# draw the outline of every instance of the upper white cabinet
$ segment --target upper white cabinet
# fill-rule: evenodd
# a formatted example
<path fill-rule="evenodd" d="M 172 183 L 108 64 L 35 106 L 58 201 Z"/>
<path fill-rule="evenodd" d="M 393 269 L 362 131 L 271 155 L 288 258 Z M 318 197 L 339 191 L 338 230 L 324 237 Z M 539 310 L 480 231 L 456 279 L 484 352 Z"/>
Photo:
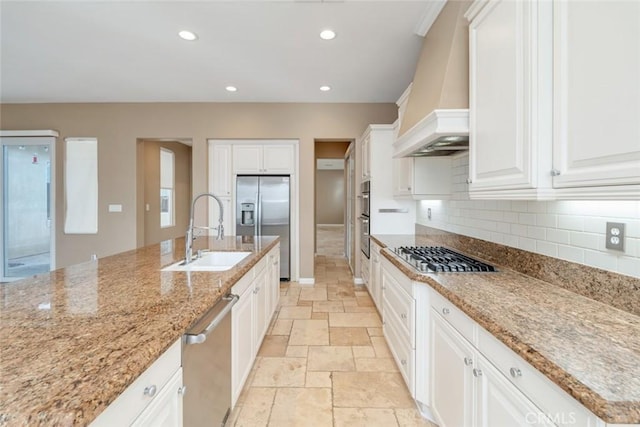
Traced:
<path fill-rule="evenodd" d="M 452 157 L 448 156 L 442 156 L 440 157 L 421 157 L 399 158 L 393 160 L 394 178 L 393 183 L 394 197 L 410 197 L 417 200 L 434 199 L 440 200 L 449 199 L 452 193 Z"/>
<path fill-rule="evenodd" d="M 283 145 L 278 144 L 246 145 L 233 145 L 233 174 L 288 174 L 293 173 L 294 167 L 294 149 L 291 144 Z"/>
<path fill-rule="evenodd" d="M 371 154 L 370 150 L 371 142 L 371 138 L 369 133 L 365 134 L 361 141 L 361 156 L 362 162 L 361 175 L 362 181 L 370 180 L 371 174 Z"/>
<path fill-rule="evenodd" d="M 549 55 L 551 47 L 551 4 L 546 2 L 498 0 L 493 2 L 481 1 L 474 3 L 467 13 L 467 18 L 472 18 L 469 28 L 470 45 L 470 197 L 479 196 L 514 198 L 535 198 L 551 186 L 551 140 L 550 136 L 551 104 L 551 64 Z"/>
<path fill-rule="evenodd" d="M 640 184 L 640 1 L 556 1 L 554 5 L 554 57 L 554 93 L 553 150 L 554 168 L 559 174 L 552 179 L 555 188 Z"/>
<path fill-rule="evenodd" d="M 625 1 L 598 2 L 536 1 L 479 0 L 468 10 L 470 47 L 470 197 L 475 198 L 504 199 L 639 198 L 640 191 L 640 82 L 640 3 Z"/>
<path fill-rule="evenodd" d="M 210 175 L 209 173 L 210 182 L 209 189 L 217 196 L 231 196 L 233 188 L 232 159 L 232 149 L 230 144 L 213 144 L 209 152 L 209 163 L 211 170 Z"/>

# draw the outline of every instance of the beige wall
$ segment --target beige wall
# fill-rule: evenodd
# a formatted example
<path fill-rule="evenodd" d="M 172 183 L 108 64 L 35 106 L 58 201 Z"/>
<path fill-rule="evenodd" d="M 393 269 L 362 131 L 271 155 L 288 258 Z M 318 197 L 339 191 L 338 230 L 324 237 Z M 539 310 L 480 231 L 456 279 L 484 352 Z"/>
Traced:
<path fill-rule="evenodd" d="M 399 135 L 403 134 L 436 108 L 450 109 L 459 108 L 468 108 L 469 79 L 468 66 L 468 23 L 464 15 L 470 5 L 470 1 L 449 1 L 445 6 L 425 37 L 413 81 L 412 87 L 400 128 Z"/>
<path fill-rule="evenodd" d="M 344 170 L 318 170 L 316 174 L 317 181 L 316 184 L 316 224 L 344 224 L 345 193 Z"/>
<path fill-rule="evenodd" d="M 144 193 L 137 195 L 137 209 L 143 211 L 142 224 L 138 223 L 137 227 L 144 229 L 144 245 L 150 245 L 167 239 L 184 236 L 189 222 L 189 216 L 191 196 L 191 147 L 178 142 L 141 141 L 137 143 L 144 145 L 143 173 L 144 185 Z M 172 227 L 160 228 L 160 147 L 170 150 L 174 153 L 175 167 L 174 177 L 175 193 L 175 225 Z M 149 211 L 145 209 L 145 204 L 149 204 Z"/>
<path fill-rule="evenodd" d="M 137 227 L 137 194 L 140 190 L 137 180 L 137 140 L 157 138 L 191 139 L 193 143 L 192 152 L 192 193 L 207 191 L 207 138 L 261 138 L 292 138 L 300 140 L 300 217 L 301 277 L 313 277 L 314 257 L 314 139 L 352 140 L 359 136 L 370 123 L 392 123 L 398 114 L 395 104 L 292 104 L 211 103 L 115 104 L 6 104 L 0 106 L 0 128 L 8 130 L 31 129 L 54 129 L 59 131 L 57 180 L 58 188 L 62 188 L 62 140 L 66 137 L 90 136 L 98 138 L 99 172 L 99 230 L 97 235 L 67 236 L 62 233 L 63 215 L 63 193 L 59 192 L 57 198 L 57 266 L 62 267 L 89 259 L 92 253 L 104 256 L 135 248 L 139 239 Z M 111 203 L 123 204 L 123 213 L 107 213 L 107 206 Z M 202 208 L 196 211 L 197 221 L 206 221 L 206 210 Z"/>

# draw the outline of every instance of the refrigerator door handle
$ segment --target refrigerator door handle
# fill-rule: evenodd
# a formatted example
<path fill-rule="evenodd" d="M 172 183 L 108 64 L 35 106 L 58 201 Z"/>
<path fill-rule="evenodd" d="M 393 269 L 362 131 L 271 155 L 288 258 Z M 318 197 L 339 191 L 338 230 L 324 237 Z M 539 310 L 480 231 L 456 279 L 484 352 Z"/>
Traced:
<path fill-rule="evenodd" d="M 259 205 L 258 212 L 258 224 L 259 222 L 258 232 L 261 237 L 262 233 L 262 195 L 260 192 L 258 195 L 258 207 Z"/>
<path fill-rule="evenodd" d="M 259 199 L 259 192 L 256 192 L 255 199 L 255 210 L 254 215 L 255 213 L 254 224 L 254 235 L 256 236 L 258 235 L 259 227 L 260 227 L 259 222 L 259 214 L 260 210 Z"/>

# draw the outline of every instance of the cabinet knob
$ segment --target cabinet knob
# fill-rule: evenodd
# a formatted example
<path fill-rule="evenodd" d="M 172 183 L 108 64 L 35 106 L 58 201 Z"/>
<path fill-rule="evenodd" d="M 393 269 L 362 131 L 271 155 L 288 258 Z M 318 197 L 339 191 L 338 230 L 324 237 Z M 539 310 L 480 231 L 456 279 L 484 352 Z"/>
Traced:
<path fill-rule="evenodd" d="M 473 361 L 473 359 L 468 357 L 465 357 L 464 360 L 465 365 L 468 366 L 472 365 Z"/>
<path fill-rule="evenodd" d="M 152 397 L 156 394 L 157 390 L 157 389 L 156 385 L 153 385 L 145 387 L 144 391 L 144 395 L 147 396 Z"/>
<path fill-rule="evenodd" d="M 401 361 L 401 365 L 406 366 L 407 364 L 407 363 L 406 359 L 402 359 Z"/>
<path fill-rule="evenodd" d="M 560 171 L 556 169 L 552 169 L 550 173 L 552 177 L 558 176 L 562 173 Z"/>
<path fill-rule="evenodd" d="M 187 387 L 185 386 L 181 386 L 180 388 L 179 386 L 178 393 L 179 395 L 184 396 L 186 393 Z"/>
<path fill-rule="evenodd" d="M 450 309 L 446 307 L 445 306 L 442 310 L 443 315 L 447 315 L 450 314 Z"/>
<path fill-rule="evenodd" d="M 471 184 L 472 182 L 473 181 L 469 178 L 465 180 L 467 181 L 466 182 L 467 184 Z"/>
<path fill-rule="evenodd" d="M 522 376 L 522 373 L 520 369 L 518 368 L 513 367 L 511 368 L 510 369 L 510 374 L 513 378 L 517 378 Z"/>
<path fill-rule="evenodd" d="M 483 373 L 482 374 L 482 370 L 475 368 L 473 370 L 473 375 L 476 377 L 481 377 Z"/>
<path fill-rule="evenodd" d="M 407 314 L 403 313 L 400 315 L 401 319 L 407 319 Z"/>
<path fill-rule="evenodd" d="M 256 294 L 259 292 L 260 288 L 259 287 L 255 289 L 254 289 L 253 293 Z"/>
<path fill-rule="evenodd" d="M 412 188 L 410 186 L 407 188 L 409 192 L 410 191 L 411 191 Z"/>

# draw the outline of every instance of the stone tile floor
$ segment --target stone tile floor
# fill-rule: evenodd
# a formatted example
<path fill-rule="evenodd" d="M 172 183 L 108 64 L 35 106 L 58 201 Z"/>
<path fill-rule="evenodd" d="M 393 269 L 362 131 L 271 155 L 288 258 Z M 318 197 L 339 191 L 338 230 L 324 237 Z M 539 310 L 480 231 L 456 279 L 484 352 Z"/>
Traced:
<path fill-rule="evenodd" d="M 380 318 L 369 295 L 364 287 L 354 286 L 353 279 L 345 259 L 340 257 L 317 256 L 315 271 L 316 284 L 312 286 L 282 282 L 280 303 L 258 355 L 254 366 L 229 422 L 230 426 L 272 426 L 276 427 L 297 426 L 367 426 L 434 426 L 421 418 L 412 400 L 384 339 Z"/>

